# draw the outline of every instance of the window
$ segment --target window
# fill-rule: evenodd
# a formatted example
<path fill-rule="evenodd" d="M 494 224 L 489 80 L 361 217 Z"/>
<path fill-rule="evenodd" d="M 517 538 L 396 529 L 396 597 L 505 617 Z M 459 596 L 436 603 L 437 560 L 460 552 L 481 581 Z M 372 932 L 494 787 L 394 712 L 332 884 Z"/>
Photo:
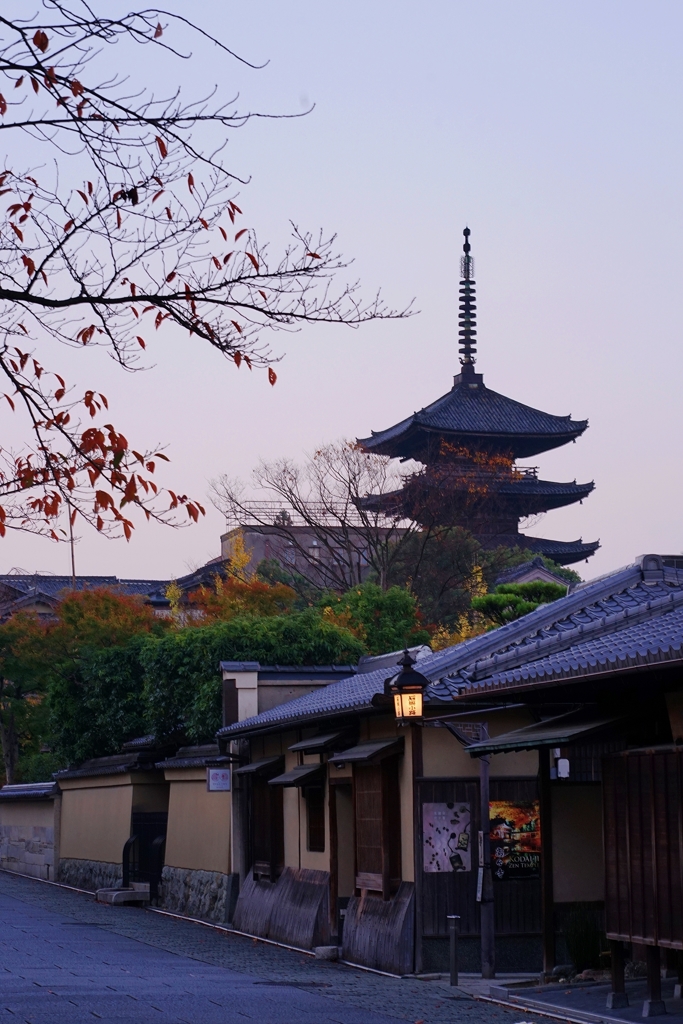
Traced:
<path fill-rule="evenodd" d="M 320 546 L 314 542 L 313 545 L 308 548 L 308 553 L 310 558 L 316 560 L 320 560 L 322 552 Z"/>
<path fill-rule="evenodd" d="M 323 786 L 311 786 L 305 788 L 303 792 L 306 801 L 307 815 L 307 849 L 312 852 L 325 852 L 325 791 Z"/>
<path fill-rule="evenodd" d="M 223 679 L 222 702 L 222 709 L 223 727 L 236 723 L 239 717 L 238 712 L 238 693 L 235 679 Z"/>
<path fill-rule="evenodd" d="M 283 558 L 285 563 L 289 565 L 294 565 L 296 561 L 296 552 L 293 546 L 289 546 L 284 549 Z"/>

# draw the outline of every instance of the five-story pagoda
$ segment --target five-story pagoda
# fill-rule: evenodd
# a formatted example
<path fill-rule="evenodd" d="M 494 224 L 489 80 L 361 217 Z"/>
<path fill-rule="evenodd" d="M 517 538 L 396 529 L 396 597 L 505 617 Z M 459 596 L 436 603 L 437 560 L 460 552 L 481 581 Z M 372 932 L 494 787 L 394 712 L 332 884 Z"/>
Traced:
<path fill-rule="evenodd" d="M 407 477 L 403 489 L 388 494 L 367 496 L 362 502 L 363 506 L 410 518 L 426 526 L 459 526 L 471 532 L 485 547 L 518 547 L 546 556 L 565 566 L 589 557 L 599 548 L 599 542 L 563 542 L 527 536 L 519 532 L 519 520 L 582 500 L 593 490 L 594 484 L 561 483 L 539 479 L 535 469 L 516 467 L 516 459 L 527 458 L 575 440 L 585 431 L 589 421 L 574 421 L 569 417 L 554 416 L 522 404 L 488 389 L 483 382 L 483 375 L 475 372 L 476 332 L 476 306 L 473 258 L 470 254 L 469 229 L 465 228 L 464 255 L 461 259 L 459 330 L 461 372 L 455 377 L 452 389 L 433 403 L 391 427 L 358 441 L 364 451 L 422 463 L 424 469 Z"/>

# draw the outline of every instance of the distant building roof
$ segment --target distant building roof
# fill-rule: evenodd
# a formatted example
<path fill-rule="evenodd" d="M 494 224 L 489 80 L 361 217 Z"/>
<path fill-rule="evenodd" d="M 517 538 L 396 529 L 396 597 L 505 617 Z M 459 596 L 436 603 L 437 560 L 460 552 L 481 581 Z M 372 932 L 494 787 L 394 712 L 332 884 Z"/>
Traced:
<path fill-rule="evenodd" d="M 683 664 L 683 568 L 674 567 L 675 561 L 665 556 L 645 555 L 634 564 L 593 581 L 576 585 L 571 593 L 497 629 L 420 659 L 419 671 L 432 682 L 426 693 L 427 702 L 451 702 L 498 690 L 545 685 L 557 679 L 585 677 L 632 666 Z M 391 672 L 385 667 L 379 670 L 355 675 L 219 731 L 224 739 L 361 712 L 373 711 L 373 699 L 384 693 L 384 681 Z"/>
<path fill-rule="evenodd" d="M 567 580 L 546 567 L 541 556 L 512 567 L 501 572 L 495 580 L 494 585 L 533 582 L 537 581 L 544 582 L 551 582 L 568 587 Z"/>
<path fill-rule="evenodd" d="M 21 610 L 44 607 L 48 614 L 65 594 L 73 590 L 81 591 L 105 588 L 124 595 L 142 595 L 153 608 L 169 608 L 166 592 L 171 580 L 122 579 L 115 576 L 100 576 L 78 575 L 73 579 L 71 575 L 9 573 L 0 575 L 0 621 Z M 211 585 L 217 575 L 224 575 L 225 560 L 218 558 L 175 581 L 183 595 L 203 585 Z"/>

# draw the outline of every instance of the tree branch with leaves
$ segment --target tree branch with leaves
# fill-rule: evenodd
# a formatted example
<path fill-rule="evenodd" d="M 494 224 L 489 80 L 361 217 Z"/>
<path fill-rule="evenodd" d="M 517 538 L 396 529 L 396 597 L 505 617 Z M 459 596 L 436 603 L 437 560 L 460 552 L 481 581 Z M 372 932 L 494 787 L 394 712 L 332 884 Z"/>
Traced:
<path fill-rule="evenodd" d="M 168 458 L 156 448 L 132 443 L 111 420 L 106 396 L 94 382 L 87 389 L 70 384 L 42 353 L 55 342 L 75 349 L 102 345 L 121 369 L 132 372 L 144 369 L 147 342 L 157 331 L 186 330 L 192 341 L 214 347 L 237 368 L 265 368 L 270 384 L 276 384 L 275 359 L 263 337 L 264 330 L 295 330 L 307 323 L 360 324 L 377 318 L 406 316 L 407 312 L 388 309 L 378 294 L 364 302 L 356 282 L 336 284 L 348 263 L 337 250 L 335 238 L 292 228 L 290 244 L 276 257 L 244 221 L 236 190 L 244 181 L 225 166 L 222 155 L 229 133 L 261 114 L 243 113 L 211 96 L 187 103 L 178 90 L 163 98 L 115 73 L 114 47 L 148 47 L 177 62 L 190 58 L 173 40 L 192 36 L 243 63 L 228 47 L 181 16 L 151 8 L 117 18 L 101 17 L 83 0 L 44 0 L 39 15 L 22 19 L 0 15 L 0 137 L 14 154 L 22 134 L 39 170 L 6 161 L 0 173 L 0 195 L 8 205 L 0 215 L 0 374 L 4 382 L 0 397 L 8 412 L 24 416 L 20 446 L 0 449 L 0 536 L 9 528 L 59 535 L 59 523 L 65 509 L 103 533 L 131 537 L 133 509 L 163 523 L 195 522 L 205 509 L 180 491 L 162 490 L 153 479 L 158 461 Z M 209 128 L 211 149 L 201 143 Z"/>

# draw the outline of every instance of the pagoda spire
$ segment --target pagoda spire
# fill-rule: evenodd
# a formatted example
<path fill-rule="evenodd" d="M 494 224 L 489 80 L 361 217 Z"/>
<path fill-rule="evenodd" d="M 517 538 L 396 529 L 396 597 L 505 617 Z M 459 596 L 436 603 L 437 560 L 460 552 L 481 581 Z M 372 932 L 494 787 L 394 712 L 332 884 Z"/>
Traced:
<path fill-rule="evenodd" d="M 474 261 L 470 253 L 471 247 L 469 241 L 470 229 L 466 226 L 463 233 L 465 239 L 463 247 L 464 254 L 460 261 L 461 277 L 459 289 L 459 346 L 460 362 L 462 366 L 462 379 L 472 378 L 474 374 L 474 369 L 476 346 L 476 298 L 474 274 Z"/>

